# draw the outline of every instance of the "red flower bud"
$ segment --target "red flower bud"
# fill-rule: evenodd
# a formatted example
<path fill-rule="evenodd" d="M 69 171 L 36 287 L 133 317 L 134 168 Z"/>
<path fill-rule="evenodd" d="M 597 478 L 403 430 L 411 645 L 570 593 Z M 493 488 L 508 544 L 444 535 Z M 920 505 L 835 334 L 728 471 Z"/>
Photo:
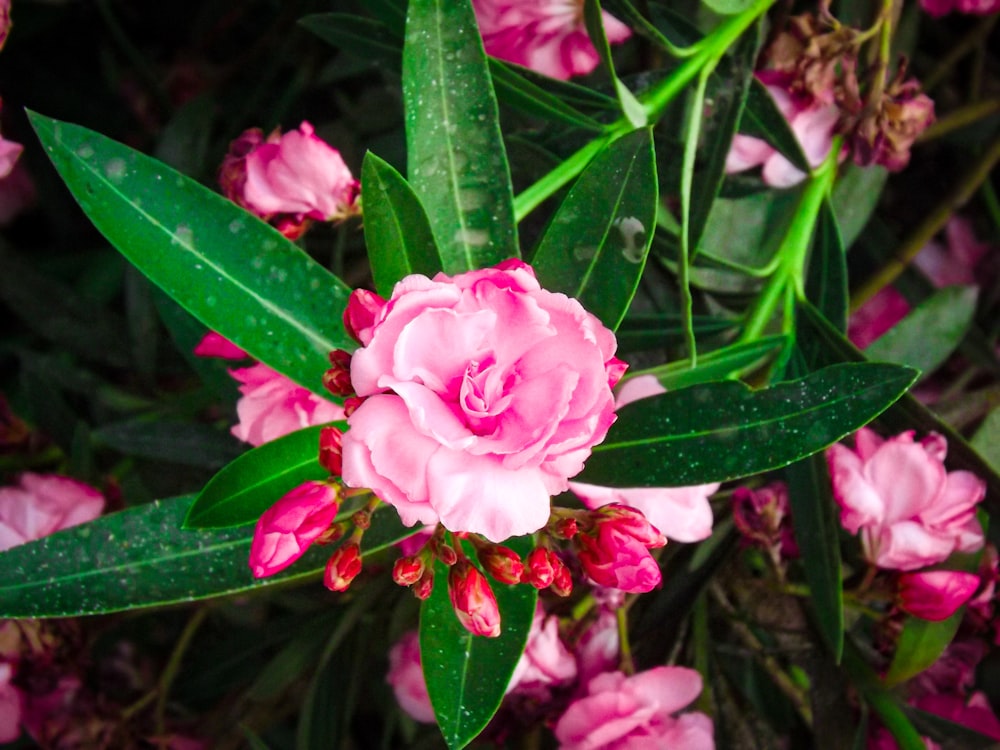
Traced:
<path fill-rule="evenodd" d="M 354 396 L 345 399 L 343 408 L 344 410 L 345 418 L 351 416 L 363 402 L 365 398 Z"/>
<path fill-rule="evenodd" d="M 619 531 L 632 537 L 650 549 L 665 546 L 667 541 L 665 536 L 649 522 L 638 509 L 615 503 L 603 506 L 591 514 L 597 525 L 612 524 Z"/>
<path fill-rule="evenodd" d="M 479 560 L 488 573 L 497 581 L 507 584 L 515 584 L 520 582 L 524 567 L 520 556 L 513 550 L 506 546 L 490 544 L 477 550 Z"/>
<path fill-rule="evenodd" d="M 417 599 L 423 601 L 427 599 L 432 593 L 434 582 L 434 571 L 432 567 L 427 567 L 422 576 L 416 583 L 412 585 L 411 590 Z"/>
<path fill-rule="evenodd" d="M 544 589 L 551 585 L 554 579 L 557 567 L 562 564 L 558 557 L 548 549 L 539 546 L 529 554 L 525 561 L 525 569 L 521 578 L 522 582 L 529 583 L 537 589 Z"/>
<path fill-rule="evenodd" d="M 437 558 L 449 567 L 455 565 L 458 560 L 458 556 L 455 550 L 450 546 L 444 543 L 436 542 L 433 546 Z"/>
<path fill-rule="evenodd" d="M 373 292 L 362 289 L 355 289 L 350 296 L 343 317 L 344 326 L 347 333 L 362 345 L 367 346 L 371 339 L 371 331 L 377 317 L 386 303 L 385 299 Z"/>
<path fill-rule="evenodd" d="M 466 559 L 457 562 L 449 571 L 449 595 L 452 605 L 461 624 L 471 633 L 488 637 L 498 637 L 501 631 L 500 617 L 497 601 L 486 577 Z"/>
<path fill-rule="evenodd" d="M 332 367 L 325 372 L 323 378 L 323 385 L 335 396 L 343 397 L 355 394 L 350 375 L 351 355 L 346 351 L 338 349 L 331 352 L 329 356 Z"/>
<path fill-rule="evenodd" d="M 567 597 L 572 593 L 573 585 L 572 576 L 568 567 L 560 561 L 560 566 L 557 570 L 549 590 L 561 597 Z"/>
<path fill-rule="evenodd" d="M 568 540 L 573 538 L 579 532 L 577 520 L 573 518 L 563 518 L 556 523 L 554 529 L 554 535 L 559 538 Z"/>
<path fill-rule="evenodd" d="M 342 476 L 342 441 L 343 433 L 337 428 L 333 426 L 328 426 L 321 429 L 319 444 L 319 461 L 322 467 L 328 471 L 334 476 Z"/>
<path fill-rule="evenodd" d="M 328 560 L 324 573 L 324 585 L 332 591 L 340 592 L 345 591 L 360 572 L 362 567 L 361 552 L 357 543 L 349 541 L 334 552 Z"/>
<path fill-rule="evenodd" d="M 393 568 L 392 575 L 394 582 L 402 586 L 410 586 L 418 582 L 423 577 L 426 567 L 422 558 L 415 556 L 405 556 L 396 560 Z"/>

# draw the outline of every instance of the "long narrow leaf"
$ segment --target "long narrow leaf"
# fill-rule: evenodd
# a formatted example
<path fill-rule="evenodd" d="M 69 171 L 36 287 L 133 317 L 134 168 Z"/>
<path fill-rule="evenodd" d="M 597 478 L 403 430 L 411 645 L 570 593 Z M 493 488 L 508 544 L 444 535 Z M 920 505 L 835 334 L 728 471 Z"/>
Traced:
<path fill-rule="evenodd" d="M 729 480 L 781 467 L 819 451 L 868 423 L 899 398 L 913 382 L 917 373 L 906 367 L 871 363 L 832 366 L 801 379 L 754 392 L 741 383 L 730 381 L 704 384 L 640 400 L 623 407 L 603 443 L 595 447 L 579 480 L 609 486 L 682 486 Z"/>
<path fill-rule="evenodd" d="M 518 254 L 510 174 L 499 127 L 497 105 L 488 70 L 487 60 L 469 0 L 413 0 L 409 3 L 403 61 L 403 81 L 409 180 L 426 211 L 447 273 L 456 273 L 491 265 Z"/>
<path fill-rule="evenodd" d="M 95 226 L 136 267 L 208 327 L 229 338 L 258 359 L 309 389 L 318 389 L 328 364 L 327 353 L 336 348 L 352 350 L 355 344 L 345 332 L 341 320 L 350 289 L 275 230 L 231 202 L 158 161 L 85 128 L 29 113 L 32 123 L 60 175 Z"/>

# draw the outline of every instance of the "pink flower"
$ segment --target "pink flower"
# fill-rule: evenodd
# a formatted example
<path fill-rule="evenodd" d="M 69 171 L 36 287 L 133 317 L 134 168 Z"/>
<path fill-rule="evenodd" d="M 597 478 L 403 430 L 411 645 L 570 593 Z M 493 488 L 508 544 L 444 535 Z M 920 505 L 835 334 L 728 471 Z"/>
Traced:
<path fill-rule="evenodd" d="M 272 575 L 286 568 L 305 553 L 309 546 L 323 535 L 331 525 L 339 509 L 339 495 L 336 487 L 323 482 L 309 481 L 289 491 L 261 516 L 256 525 L 250 552 L 249 563 L 255 577 L 260 578 Z"/>
<path fill-rule="evenodd" d="M 565 80 L 575 75 L 588 74 L 598 65 L 599 57 L 587 33 L 584 21 L 582 0 L 473 0 L 473 5 L 486 52 L 494 57 L 524 66 L 551 77 Z M 606 12 L 601 13 L 606 37 L 610 43 L 620 43 L 631 37 L 631 29 Z"/>
<path fill-rule="evenodd" d="M 36 204 L 38 198 L 36 185 L 24 161 L 18 160 L 8 174 L 0 179 L 0 228 L 10 225 L 16 218 Z"/>
<path fill-rule="evenodd" d="M 389 653 L 389 671 L 386 679 L 392 688 L 397 701 L 404 712 L 418 722 L 435 723 L 435 714 L 431 704 L 422 669 L 418 632 L 414 630 L 404 634 L 401 639 L 392 646 Z"/>
<path fill-rule="evenodd" d="M 20 478 L 18 487 L 0 487 L 0 551 L 44 537 L 60 530 L 92 520 L 100 515 L 104 507 L 104 499 L 100 492 L 86 484 L 65 476 L 24 473 Z"/>
<path fill-rule="evenodd" d="M 947 694 L 929 695 L 917 699 L 914 704 L 917 708 L 942 717 L 958 724 L 974 730 L 996 740 L 1000 740 L 1000 719 L 996 716 L 986 695 L 981 692 L 974 692 L 967 701 L 960 696 Z"/>
<path fill-rule="evenodd" d="M 829 154 L 836 125 L 840 116 L 839 107 L 833 103 L 824 103 L 807 98 L 794 96 L 784 87 L 772 82 L 767 88 L 779 109 L 785 117 L 798 140 L 809 165 L 814 168 L 820 165 Z M 762 179 L 769 186 L 782 188 L 798 184 L 806 175 L 765 141 L 751 136 L 736 134 L 726 160 L 726 173 L 736 173 L 762 165 Z"/>
<path fill-rule="evenodd" d="M 672 488 L 613 488 L 578 482 L 570 482 L 570 490 L 577 495 L 586 507 L 594 509 L 613 503 L 621 504 L 638 509 L 658 530 L 671 539 L 683 542 L 701 541 L 712 534 L 713 516 L 708 498 L 719 489 L 720 483 Z M 654 375 L 641 375 L 625 381 L 619 390 L 615 408 L 620 408 L 630 402 L 667 392 Z"/>
<path fill-rule="evenodd" d="M 1000 0 L 920 0 L 921 8 L 932 16 L 939 17 L 954 11 L 962 13 L 984 15 L 1000 11 Z"/>
<path fill-rule="evenodd" d="M 12 25 L 10 17 L 10 10 L 11 0 L 0 0 L 0 49 L 2 49 L 8 36 Z"/>
<path fill-rule="evenodd" d="M 702 680 L 697 671 L 681 667 L 658 667 L 629 677 L 619 672 L 604 673 L 591 680 L 588 686 L 588 694 L 572 703 L 557 723 L 554 730 L 562 750 L 634 750 L 660 748 L 675 750 L 709 750 L 714 747 L 713 725 L 707 716 L 697 711 L 674 715 L 697 698 L 702 689 Z"/>
<path fill-rule="evenodd" d="M 848 337 L 858 348 L 863 349 L 882 336 L 904 318 L 910 312 L 910 305 L 900 292 L 895 287 L 886 286 L 868 300 L 851 315 L 848 326 Z"/>
<path fill-rule="evenodd" d="M 490 637 L 498 637 L 501 631 L 500 614 L 495 596 L 486 577 L 473 565 L 466 560 L 460 560 L 450 567 L 448 585 L 449 596 L 454 610 L 464 628 L 475 635 Z"/>
<path fill-rule="evenodd" d="M 289 237 L 295 238 L 304 231 L 309 220 L 334 221 L 355 213 L 359 185 L 338 151 L 316 136 L 310 123 L 302 122 L 298 129 L 282 134 L 278 128 L 264 140 L 261 130 L 254 128 L 246 131 L 233 141 L 220 169 L 219 179 L 224 195 L 263 219 L 271 221 Z"/>
<path fill-rule="evenodd" d="M 23 150 L 23 145 L 6 139 L 0 136 L 0 178 L 7 177 L 12 171 L 16 162 Z"/>
<path fill-rule="evenodd" d="M 363 402 L 348 418 L 350 428 L 343 439 L 344 481 L 350 487 L 369 487 L 383 500 L 395 507 L 405 525 L 442 523 L 450 531 L 478 533 L 495 542 L 536 531 L 548 522 L 551 495 L 561 493 L 614 421 L 611 373 L 621 372 L 614 335 L 576 301 L 540 288 L 529 265 L 512 259 L 495 267 L 456 275 L 408 276 L 397 284 L 388 303 L 371 294 L 352 296 L 344 319 L 364 346 L 354 353 L 351 364 L 352 383 Z"/>
<path fill-rule="evenodd" d="M 863 428 L 856 433 L 854 451 L 838 443 L 826 451 L 835 497 L 841 509 L 841 524 L 850 533 L 860 533 L 865 556 L 872 563 L 886 569 L 911 570 L 941 562 L 954 551 L 969 552 L 978 550 L 984 542 L 982 530 L 975 516 L 976 506 L 985 496 L 985 483 L 967 471 L 946 472 L 943 462 L 947 450 L 944 438 L 934 433 L 916 444 L 912 430 L 884 440 L 869 429 Z"/>
<path fill-rule="evenodd" d="M 979 586 L 980 580 L 976 574 L 957 571 L 939 570 L 913 573 L 905 573 L 899 577 L 899 599 L 901 608 L 909 614 L 930 621 L 940 621 L 949 618 L 957 609 L 968 601 Z"/>
<path fill-rule="evenodd" d="M 260 362 L 247 367 L 230 370 L 230 375 L 240 383 L 239 389 L 242 396 L 237 402 L 238 423 L 230 430 L 235 437 L 254 446 L 258 446 L 303 428 L 344 419 L 343 407 L 312 393 Z M 229 359 L 240 359 L 246 356 L 245 352 L 215 332 L 209 332 L 193 351 L 197 356 L 211 356 Z"/>
<path fill-rule="evenodd" d="M 574 651 L 577 663 L 578 677 L 581 683 L 585 685 L 594 677 L 601 673 L 616 670 L 621 660 L 619 631 L 616 613 L 612 608 L 601 607 L 598 616 L 581 635 L 574 647 Z M 625 594 L 616 590 L 610 590 L 623 596 Z"/>
<path fill-rule="evenodd" d="M 20 726 L 23 708 L 23 699 L 21 690 L 11 683 L 15 673 L 14 665 L 6 662 L 0 662 L 0 743 L 6 743 L 15 741 L 21 734 Z"/>

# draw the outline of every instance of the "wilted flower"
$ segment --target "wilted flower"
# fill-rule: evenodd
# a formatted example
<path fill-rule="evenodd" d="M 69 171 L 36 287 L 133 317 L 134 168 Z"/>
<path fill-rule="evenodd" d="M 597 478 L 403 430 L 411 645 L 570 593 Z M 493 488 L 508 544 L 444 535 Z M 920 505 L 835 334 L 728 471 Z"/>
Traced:
<path fill-rule="evenodd" d="M 357 393 L 366 400 L 348 418 L 350 428 L 343 438 L 344 480 L 348 486 L 369 488 L 395 508 L 406 525 L 442 523 L 450 531 L 478 533 L 495 542 L 541 529 L 548 522 L 551 496 L 563 491 L 614 420 L 611 373 L 620 372 L 614 335 L 576 301 L 541 289 L 530 266 L 512 259 L 492 268 L 455 275 L 409 276 L 398 282 L 388 302 L 370 293 L 352 295 L 345 317 L 348 328 L 363 345 L 351 358 L 351 379 Z"/>
<path fill-rule="evenodd" d="M 866 427 L 856 433 L 854 451 L 841 444 L 832 445 L 826 452 L 835 497 L 841 509 L 841 525 L 851 533 L 860 533 L 865 556 L 873 564 L 886 569 L 912 570 L 941 562 L 954 551 L 971 552 L 983 546 L 983 532 L 975 516 L 976 507 L 985 495 L 985 483 L 968 471 L 947 472 L 943 463 L 946 452 L 946 440 L 933 432 L 918 443 L 911 430 L 884 440 Z"/>
<path fill-rule="evenodd" d="M 590 39 L 585 26 L 583 0 L 473 0 L 473 5 L 486 52 L 495 57 L 524 66 L 554 78 L 563 79 L 591 72 L 599 63 L 599 56 Z M 606 12 L 601 13 L 606 37 L 610 43 L 623 42 L 631 36 L 631 29 Z"/>
<path fill-rule="evenodd" d="M 765 548 L 772 549 L 783 557 L 798 557 L 799 551 L 791 525 L 790 510 L 787 486 L 782 482 L 774 482 L 756 489 L 737 487 L 732 496 L 733 519 L 737 528 L 747 541 Z"/>

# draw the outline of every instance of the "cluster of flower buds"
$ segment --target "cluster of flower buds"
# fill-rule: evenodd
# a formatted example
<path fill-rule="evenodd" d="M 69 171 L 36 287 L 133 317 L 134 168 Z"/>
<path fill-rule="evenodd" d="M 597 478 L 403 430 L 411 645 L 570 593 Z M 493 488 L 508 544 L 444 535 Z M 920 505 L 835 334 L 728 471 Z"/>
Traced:
<path fill-rule="evenodd" d="M 351 382 L 350 373 L 352 355 L 347 351 L 338 349 L 331 352 L 329 356 L 331 366 L 323 375 L 323 386 L 333 395 L 344 400 L 344 410 L 345 418 L 350 416 L 362 402 L 362 398 L 356 396 L 354 388 Z"/>

